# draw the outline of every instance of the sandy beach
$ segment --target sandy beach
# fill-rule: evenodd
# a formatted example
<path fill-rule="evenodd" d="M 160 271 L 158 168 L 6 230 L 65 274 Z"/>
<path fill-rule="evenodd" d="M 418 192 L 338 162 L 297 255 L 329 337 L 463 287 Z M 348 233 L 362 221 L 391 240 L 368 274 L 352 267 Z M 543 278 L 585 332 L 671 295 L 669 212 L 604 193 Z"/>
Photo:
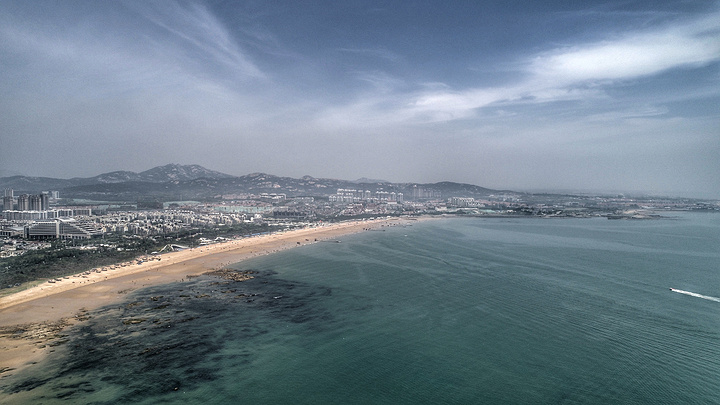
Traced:
<path fill-rule="evenodd" d="M 87 319 L 86 312 L 109 304 L 120 302 L 128 292 L 148 286 L 177 282 L 254 257 L 325 240 L 335 240 L 344 235 L 396 225 L 401 221 L 397 219 L 383 219 L 381 220 L 345 222 L 235 240 L 154 256 L 140 264 L 136 261 L 92 270 L 71 276 L 44 282 L 34 287 L 0 298 L 0 378 L 9 373 L 36 362 L 52 351 L 54 346 L 62 342 L 62 332 L 68 327 Z"/>

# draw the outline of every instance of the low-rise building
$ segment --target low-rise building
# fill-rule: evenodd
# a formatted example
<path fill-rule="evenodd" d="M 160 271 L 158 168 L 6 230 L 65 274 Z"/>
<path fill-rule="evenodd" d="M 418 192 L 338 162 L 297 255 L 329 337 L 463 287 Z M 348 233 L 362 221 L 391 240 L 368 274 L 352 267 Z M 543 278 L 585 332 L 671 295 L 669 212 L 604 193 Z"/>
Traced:
<path fill-rule="evenodd" d="M 70 219 L 56 219 L 51 221 L 38 221 L 24 227 L 24 238 L 29 239 L 41 240 L 44 239 L 87 239 L 102 235 L 102 230 L 97 227 L 93 222 L 81 222 Z"/>

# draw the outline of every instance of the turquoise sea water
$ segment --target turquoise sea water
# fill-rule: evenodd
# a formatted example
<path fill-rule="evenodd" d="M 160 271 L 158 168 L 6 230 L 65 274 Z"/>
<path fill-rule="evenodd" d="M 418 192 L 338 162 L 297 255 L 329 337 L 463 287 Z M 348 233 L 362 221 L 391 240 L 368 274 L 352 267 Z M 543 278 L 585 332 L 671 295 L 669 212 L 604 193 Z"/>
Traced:
<path fill-rule="evenodd" d="M 317 243 L 234 265 L 236 269 L 258 271 L 254 280 L 239 283 L 206 276 L 188 282 L 134 291 L 125 305 L 103 308 L 76 329 L 46 362 L 0 380 L 0 403 L 54 403 L 441 404 L 575 404 L 699 404 L 720 403 L 720 302 L 712 299 L 720 296 L 720 215 L 683 213 L 672 219 L 644 221 L 611 221 L 604 219 L 439 219 L 343 237 L 343 243 Z M 702 295 L 706 298 L 670 291 L 669 287 Z"/>

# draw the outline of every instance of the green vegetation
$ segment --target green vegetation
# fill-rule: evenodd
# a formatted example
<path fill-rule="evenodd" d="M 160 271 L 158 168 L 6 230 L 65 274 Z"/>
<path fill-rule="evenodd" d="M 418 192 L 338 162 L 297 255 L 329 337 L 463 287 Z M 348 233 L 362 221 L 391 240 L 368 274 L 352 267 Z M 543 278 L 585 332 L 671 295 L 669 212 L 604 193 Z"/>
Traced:
<path fill-rule="evenodd" d="M 138 255 L 139 251 L 129 250 L 119 251 L 115 248 L 101 247 L 91 250 L 85 250 L 59 245 L 46 249 L 29 251 L 20 256 L 12 257 L 0 260 L 0 287 L 9 288 L 15 284 L 28 282 L 40 279 L 60 277 L 88 270 L 95 267 L 108 265 L 132 259 Z"/>
<path fill-rule="evenodd" d="M 0 290 L 14 287 L 16 285 L 43 279 L 56 278 L 79 273 L 93 268 L 106 266 L 130 260 L 142 255 L 158 251 L 169 243 L 190 246 L 198 246 L 200 238 L 212 239 L 218 237 L 236 237 L 269 231 L 267 225 L 245 224 L 199 229 L 191 229 L 169 235 L 156 235 L 148 237 L 121 235 L 106 235 L 102 240 L 96 239 L 80 241 L 55 241 L 50 248 L 28 251 L 20 256 L 0 259 Z"/>

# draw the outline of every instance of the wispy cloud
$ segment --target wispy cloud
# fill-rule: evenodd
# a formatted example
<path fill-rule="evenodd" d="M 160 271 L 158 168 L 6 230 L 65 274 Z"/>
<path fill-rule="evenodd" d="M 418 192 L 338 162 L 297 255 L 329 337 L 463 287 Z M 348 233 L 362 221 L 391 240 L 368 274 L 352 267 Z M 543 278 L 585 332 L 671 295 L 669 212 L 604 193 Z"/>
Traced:
<path fill-rule="evenodd" d="M 97 21 L 83 20 L 81 16 L 69 17 L 56 26 L 36 24 L 31 20 L 4 18 L 0 26 L 0 47 L 28 61 L 27 75 L 43 73 L 38 77 L 59 78 L 48 85 L 56 91 L 79 91 L 84 87 L 90 92 L 125 92 L 135 90 L 143 91 L 164 86 L 178 90 L 187 89 L 229 94 L 233 91 L 227 88 L 226 82 L 262 79 L 268 77 L 241 48 L 226 28 L 206 7 L 193 3 L 182 4 L 168 1 L 155 3 L 126 3 L 152 24 L 140 22 L 133 25 L 117 24 L 110 18 Z M 167 34 L 158 36 L 158 28 Z M 37 80 L 27 80 L 31 84 Z"/>
<path fill-rule="evenodd" d="M 529 57 L 517 62 L 522 75 L 513 86 L 453 89 L 448 86 L 405 93 L 395 92 L 390 99 L 363 100 L 340 108 L 334 107 L 331 114 L 333 123 L 337 123 L 340 116 L 347 115 L 345 122 L 373 122 L 387 124 L 430 122 L 463 119 L 474 116 L 477 109 L 490 106 L 608 98 L 603 89 L 615 83 L 657 74 L 673 69 L 687 69 L 705 65 L 720 60 L 720 12 L 698 20 L 666 26 L 652 30 L 630 32 L 602 41 L 555 48 Z M 394 105 L 395 111 L 387 111 L 388 104 Z"/>
<path fill-rule="evenodd" d="M 145 18 L 193 47 L 197 51 L 203 53 L 212 60 L 224 65 L 241 75 L 257 78 L 265 77 L 265 75 L 239 46 L 227 29 L 204 5 L 194 3 L 184 4 L 171 1 L 145 4 L 132 3 L 135 7 Z"/>
<path fill-rule="evenodd" d="M 601 42 L 556 49 L 533 58 L 528 69 L 537 78 L 563 83 L 574 84 L 585 81 L 620 80 L 655 74 L 669 69 L 700 66 L 720 59 L 720 12 L 711 17 L 686 25 L 670 27 L 656 31 L 631 33 L 620 38 Z"/>
<path fill-rule="evenodd" d="M 356 78 L 361 81 L 367 83 L 372 86 L 374 92 L 386 93 L 391 92 L 406 85 L 405 80 L 390 75 L 382 71 L 376 70 L 374 71 L 362 71 L 354 72 Z"/>

